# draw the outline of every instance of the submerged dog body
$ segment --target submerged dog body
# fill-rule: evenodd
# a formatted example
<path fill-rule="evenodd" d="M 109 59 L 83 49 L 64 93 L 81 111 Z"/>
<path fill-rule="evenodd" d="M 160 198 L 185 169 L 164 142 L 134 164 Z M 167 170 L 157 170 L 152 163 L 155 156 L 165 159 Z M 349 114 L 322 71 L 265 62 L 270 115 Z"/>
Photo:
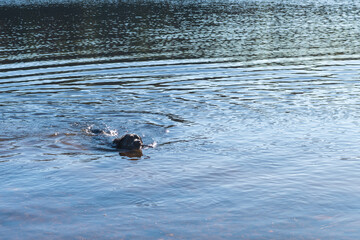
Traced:
<path fill-rule="evenodd" d="M 143 144 L 142 140 L 140 136 L 136 134 L 126 134 L 120 138 L 117 138 L 113 140 L 113 143 L 117 149 L 132 150 L 139 150 L 142 148 Z"/>

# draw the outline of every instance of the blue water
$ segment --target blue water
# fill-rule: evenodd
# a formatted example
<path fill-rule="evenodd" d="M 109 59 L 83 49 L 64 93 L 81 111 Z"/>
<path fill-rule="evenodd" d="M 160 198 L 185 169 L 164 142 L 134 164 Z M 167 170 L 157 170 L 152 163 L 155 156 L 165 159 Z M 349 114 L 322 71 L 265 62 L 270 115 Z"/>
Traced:
<path fill-rule="evenodd" d="M 360 27 L 360 4 L 355 1 L 294 1 L 290 0 L 230 1 L 44 1 L 1 1 L 0 10 L 0 239 L 357 239 L 360 235 L 360 99 Z M 154 147 L 142 149 L 142 155 L 121 154 L 111 147 L 111 140 L 126 133 L 138 133 L 145 143 Z M 105 134 L 93 134 L 92 129 L 101 129 Z"/>

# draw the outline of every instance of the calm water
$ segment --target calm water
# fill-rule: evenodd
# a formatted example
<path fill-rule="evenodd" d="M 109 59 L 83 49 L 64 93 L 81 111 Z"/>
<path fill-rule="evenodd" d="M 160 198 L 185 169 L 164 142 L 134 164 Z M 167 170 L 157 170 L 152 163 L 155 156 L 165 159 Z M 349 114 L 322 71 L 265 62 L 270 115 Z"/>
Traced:
<path fill-rule="evenodd" d="M 225 1 L 96 1 L 30 1 L 1 1 L 0 10 L 0 239 L 357 239 L 360 235 L 360 4 L 356 1 L 297 1 L 293 0 Z M 155 148 L 144 149 L 141 156 L 125 156 L 111 148 L 111 140 L 127 132 L 139 133 L 146 144 L 154 144 Z M 91 129 L 103 129 L 107 134 L 93 135 Z"/>

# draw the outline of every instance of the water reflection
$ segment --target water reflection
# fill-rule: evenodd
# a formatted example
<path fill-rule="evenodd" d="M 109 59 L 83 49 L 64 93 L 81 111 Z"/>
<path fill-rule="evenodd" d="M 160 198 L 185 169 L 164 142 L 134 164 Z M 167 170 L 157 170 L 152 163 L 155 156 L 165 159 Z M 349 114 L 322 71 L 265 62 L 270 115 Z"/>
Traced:
<path fill-rule="evenodd" d="M 55 0 L 48 4 L 39 1 L 32 4 L 0 3 L 0 180 L 3 184 L 0 193 L 0 214 L 4 228 L 0 234 L 7 239 L 79 238 L 134 239 L 163 239 L 171 237 L 182 239 L 279 239 L 318 238 L 355 239 L 359 236 L 358 202 L 360 141 L 359 122 L 360 118 L 358 101 L 360 60 L 359 35 L 360 5 L 352 1 L 226 1 L 67 1 Z M 111 144 L 113 138 L 130 132 L 140 134 L 148 147 L 136 152 L 115 151 Z"/>
<path fill-rule="evenodd" d="M 125 60 L 176 59 L 231 57 L 236 57 L 242 60 L 278 58 L 285 57 L 320 56 L 357 53 L 359 49 L 356 39 L 359 30 L 356 26 L 358 9 L 356 3 L 352 6 L 327 3 L 319 4 L 310 3 L 298 4 L 290 1 L 280 2 L 254 2 L 242 1 L 235 3 L 208 2 L 200 4 L 192 1 L 170 3 L 166 1 L 141 1 L 129 2 L 117 1 L 111 4 L 85 4 L 81 3 L 48 5 L 44 4 L 27 6 L 0 6 L 2 27 L 1 36 L 1 45 L 7 50 L 2 52 L 1 63 L 9 63 L 35 61 L 122 56 Z"/>
<path fill-rule="evenodd" d="M 119 154 L 121 156 L 125 156 L 129 158 L 129 160 L 137 160 L 141 159 L 141 158 L 143 155 L 142 150 L 134 150 L 130 151 L 120 151 Z"/>

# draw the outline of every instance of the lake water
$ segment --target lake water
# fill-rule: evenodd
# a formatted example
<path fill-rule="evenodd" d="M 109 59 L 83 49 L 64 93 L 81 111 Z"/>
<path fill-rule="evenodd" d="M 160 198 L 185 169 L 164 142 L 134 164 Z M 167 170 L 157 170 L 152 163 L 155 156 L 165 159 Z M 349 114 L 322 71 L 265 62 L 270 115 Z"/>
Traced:
<path fill-rule="evenodd" d="M 54 1 L 5 1 L 0 6 L 0 239 L 357 239 L 360 235 L 360 4 L 356 1 L 235 0 L 231 1 Z M 111 147 L 111 141 L 127 132 L 141 135 L 145 143 L 156 147 L 143 149 L 142 155 L 121 154 Z M 95 129 L 103 130 L 105 134 L 92 134 Z"/>

